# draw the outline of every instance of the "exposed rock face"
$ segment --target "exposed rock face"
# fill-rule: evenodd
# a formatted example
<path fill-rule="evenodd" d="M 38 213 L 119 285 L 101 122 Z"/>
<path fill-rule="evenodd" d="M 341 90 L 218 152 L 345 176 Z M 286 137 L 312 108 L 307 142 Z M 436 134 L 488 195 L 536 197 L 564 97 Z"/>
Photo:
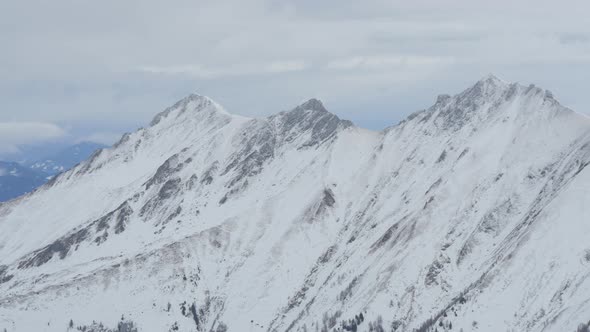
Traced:
<path fill-rule="evenodd" d="M 590 120 L 559 105 L 552 94 L 536 87 L 508 84 L 490 75 L 456 96 L 440 95 L 432 107 L 413 114 L 397 125 L 378 133 L 361 129 L 331 113 L 316 98 L 269 118 L 253 119 L 232 115 L 208 98 L 192 94 L 156 116 L 149 127 L 124 136 L 113 148 L 103 150 L 29 195 L 0 205 L 0 331 L 58 331 L 81 329 L 88 331 L 363 331 L 507 331 L 573 331 L 590 318 L 590 247 L 587 240 L 590 230 L 590 188 Z"/>
<path fill-rule="evenodd" d="M 335 115 L 327 111 L 319 100 L 315 99 L 310 99 L 289 112 L 284 112 L 270 118 L 274 125 L 281 141 L 290 142 L 295 140 L 302 135 L 310 136 L 300 147 L 307 147 L 317 145 L 327 140 L 335 135 L 339 129 L 347 128 L 353 125 L 350 121 L 340 119 Z"/>

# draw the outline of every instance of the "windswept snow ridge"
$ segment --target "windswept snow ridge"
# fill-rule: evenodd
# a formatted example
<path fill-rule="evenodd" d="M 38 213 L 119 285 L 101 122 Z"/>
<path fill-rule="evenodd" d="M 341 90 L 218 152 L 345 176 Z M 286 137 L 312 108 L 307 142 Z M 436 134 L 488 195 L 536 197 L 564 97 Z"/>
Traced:
<path fill-rule="evenodd" d="M 547 90 L 505 82 L 490 75 L 456 96 L 440 95 L 434 105 L 379 133 L 361 129 L 327 111 L 320 101 L 312 99 L 292 110 L 257 120 L 230 114 L 207 97 L 192 94 L 156 116 L 148 127 L 126 135 L 111 148 L 102 150 L 32 193 L 0 205 L 0 330 L 15 331 L 303 331 L 572 331 L 590 319 L 590 165 L 590 119 L 561 106 Z"/>

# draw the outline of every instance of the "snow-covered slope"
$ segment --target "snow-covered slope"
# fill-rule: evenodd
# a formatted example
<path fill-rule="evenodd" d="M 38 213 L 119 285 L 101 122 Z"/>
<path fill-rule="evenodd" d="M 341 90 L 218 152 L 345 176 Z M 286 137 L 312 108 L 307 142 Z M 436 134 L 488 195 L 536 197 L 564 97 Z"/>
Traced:
<path fill-rule="evenodd" d="M 456 96 L 439 96 L 435 105 L 382 132 L 364 131 L 328 112 L 320 102 L 313 99 L 291 110 L 259 120 L 229 114 L 207 97 L 192 94 L 155 117 L 150 126 L 125 136 L 114 147 L 98 151 L 91 158 L 32 193 L 0 206 L 0 327 L 10 331 L 62 331 L 78 328 L 88 331 L 133 330 L 132 324 L 141 331 L 433 331 L 571 331 L 590 318 L 590 167 L 590 119 L 561 106 L 549 92 L 536 87 L 508 84 L 490 75 Z"/>

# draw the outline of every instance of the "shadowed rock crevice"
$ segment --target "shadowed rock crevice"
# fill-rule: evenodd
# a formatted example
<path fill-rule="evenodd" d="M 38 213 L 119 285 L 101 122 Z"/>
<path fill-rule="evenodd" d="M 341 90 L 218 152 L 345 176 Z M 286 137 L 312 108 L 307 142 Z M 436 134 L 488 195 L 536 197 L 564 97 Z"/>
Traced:
<path fill-rule="evenodd" d="M 145 183 L 146 190 L 149 190 L 152 186 L 160 184 L 165 182 L 170 176 L 179 172 L 184 167 L 184 163 L 179 161 L 179 154 L 175 154 L 167 159 L 162 165 L 158 167 L 155 174 Z"/>
<path fill-rule="evenodd" d="M 21 269 L 40 266 L 50 261 L 56 255 L 61 259 L 65 259 L 70 252 L 78 249 L 79 245 L 85 241 L 94 241 L 98 246 L 108 239 L 108 230 L 112 227 L 116 235 L 122 233 L 126 228 L 128 222 L 133 211 L 128 202 L 125 202 L 116 209 L 112 211 L 82 228 L 58 239 L 49 245 L 30 254 L 19 261 L 18 268 Z"/>
<path fill-rule="evenodd" d="M 226 186 L 230 188 L 238 182 L 261 172 L 264 164 L 274 157 L 276 146 L 276 137 L 271 127 L 267 122 L 256 120 L 251 120 L 241 131 L 242 134 L 235 138 L 235 145 L 239 147 L 239 150 L 233 153 L 230 157 L 227 165 L 221 175 L 232 173 L 231 179 Z"/>

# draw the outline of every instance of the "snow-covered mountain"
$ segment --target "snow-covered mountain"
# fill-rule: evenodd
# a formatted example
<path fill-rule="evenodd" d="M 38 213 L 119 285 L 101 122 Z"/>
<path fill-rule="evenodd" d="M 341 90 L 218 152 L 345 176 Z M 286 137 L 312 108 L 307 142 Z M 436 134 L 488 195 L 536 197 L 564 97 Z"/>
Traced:
<path fill-rule="evenodd" d="M 0 327 L 10 331 L 62 331 L 78 329 L 90 331 L 414 331 L 573 331 L 590 317 L 590 167 L 590 119 L 561 106 L 549 92 L 533 86 L 508 84 L 490 75 L 456 96 L 443 95 L 430 107 L 379 133 L 362 129 L 328 112 L 318 100 L 312 99 L 290 111 L 257 120 L 231 114 L 208 98 L 192 94 L 156 116 L 148 127 L 124 136 L 115 146 L 103 150 L 29 195 L 0 205 Z"/>
<path fill-rule="evenodd" d="M 103 144 L 91 142 L 81 142 L 65 148 L 52 155 L 30 163 L 26 163 L 31 169 L 45 173 L 50 175 L 54 175 L 67 170 L 73 167 L 77 164 L 85 160 L 94 153 L 98 149 L 106 148 L 107 146 Z"/>
<path fill-rule="evenodd" d="M 19 196 L 32 191 L 46 181 L 46 175 L 42 173 L 30 169 L 14 162 L 10 162 L 0 161 L 0 202 L 15 198 Z"/>

